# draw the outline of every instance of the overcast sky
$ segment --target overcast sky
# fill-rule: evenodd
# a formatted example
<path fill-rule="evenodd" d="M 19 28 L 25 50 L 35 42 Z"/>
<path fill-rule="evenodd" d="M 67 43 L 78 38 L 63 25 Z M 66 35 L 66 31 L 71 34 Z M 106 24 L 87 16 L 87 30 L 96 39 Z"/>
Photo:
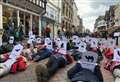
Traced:
<path fill-rule="evenodd" d="M 90 31 L 93 31 L 95 20 L 98 16 L 103 15 L 104 15 L 106 10 L 108 10 L 110 5 L 113 5 L 118 3 L 119 2 L 120 4 L 120 0 L 75 0 L 76 4 L 78 8 L 78 16 L 79 14 L 82 19 L 83 19 L 83 23 L 84 27 L 90 29 Z"/>

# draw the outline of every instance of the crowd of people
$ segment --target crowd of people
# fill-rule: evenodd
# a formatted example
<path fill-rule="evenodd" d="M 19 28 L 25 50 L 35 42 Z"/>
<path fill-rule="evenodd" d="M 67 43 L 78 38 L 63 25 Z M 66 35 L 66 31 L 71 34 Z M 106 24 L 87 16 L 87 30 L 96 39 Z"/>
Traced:
<path fill-rule="evenodd" d="M 120 55 L 119 57 L 120 51 L 119 53 L 120 49 L 116 47 L 116 42 L 114 39 L 110 38 L 107 39 L 101 38 L 92 37 L 88 36 L 84 37 L 80 37 L 76 35 L 73 35 L 71 39 L 70 37 L 69 39 L 63 35 L 60 35 L 60 37 L 55 37 L 54 39 L 48 38 L 50 37 L 45 38 L 37 37 L 32 32 L 29 32 L 29 38 L 26 44 L 22 42 L 20 42 L 16 44 L 14 42 L 14 38 L 12 35 L 10 38 L 7 45 L 5 45 L 1 46 L 0 49 L 0 77 L 5 75 L 9 73 L 16 73 L 19 71 L 26 70 L 28 66 L 27 62 L 29 61 L 38 62 L 47 58 L 48 58 L 48 60 L 46 64 L 39 64 L 37 65 L 35 70 L 38 82 L 48 82 L 48 81 L 59 69 L 64 67 L 72 63 L 76 63 L 73 67 L 68 70 L 67 75 L 70 82 L 76 82 L 80 81 L 85 82 L 102 82 L 104 81 L 102 73 L 100 69 L 101 65 L 101 61 L 103 61 L 104 56 L 106 60 L 104 64 L 105 69 L 109 70 L 113 75 L 115 78 L 119 78 L 120 74 L 120 65 L 119 60 L 120 62 Z"/>

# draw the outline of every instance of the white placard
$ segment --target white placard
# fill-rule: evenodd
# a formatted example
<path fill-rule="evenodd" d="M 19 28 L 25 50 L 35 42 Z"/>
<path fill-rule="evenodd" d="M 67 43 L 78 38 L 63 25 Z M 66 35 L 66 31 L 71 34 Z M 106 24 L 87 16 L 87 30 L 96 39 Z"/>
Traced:
<path fill-rule="evenodd" d="M 33 32 L 31 31 L 29 31 L 29 37 L 33 35 Z"/>
<path fill-rule="evenodd" d="M 87 43 L 91 43 L 91 37 L 87 36 L 86 35 L 85 40 Z"/>
<path fill-rule="evenodd" d="M 108 47 L 114 49 L 116 46 L 116 41 L 113 39 L 109 39 L 107 40 L 108 42 Z"/>
<path fill-rule="evenodd" d="M 19 44 L 15 46 L 14 47 L 10 55 L 10 58 L 15 59 L 17 59 L 20 55 L 22 53 L 23 47 L 21 44 Z"/>
<path fill-rule="evenodd" d="M 35 35 L 31 35 L 29 38 L 28 43 L 32 44 L 32 42 L 36 41 Z"/>
<path fill-rule="evenodd" d="M 91 41 L 91 48 L 97 48 L 98 46 L 98 40 L 96 38 L 92 38 Z"/>
<path fill-rule="evenodd" d="M 88 51 L 83 53 L 82 52 L 81 59 L 77 62 L 80 63 L 83 68 L 90 69 L 92 72 L 97 64 L 98 56 L 98 54 L 97 53 L 90 51 Z"/>
<path fill-rule="evenodd" d="M 114 52 L 113 61 L 120 61 L 120 48 L 116 48 L 115 50 L 114 48 Z"/>
<path fill-rule="evenodd" d="M 14 37 L 12 36 L 10 36 L 9 43 L 12 44 L 14 43 Z"/>
<path fill-rule="evenodd" d="M 72 37 L 72 42 L 78 42 L 79 41 L 79 37 L 75 35 L 73 36 Z"/>
<path fill-rule="evenodd" d="M 36 41 L 36 43 L 41 43 L 41 38 L 37 38 Z"/>
<path fill-rule="evenodd" d="M 49 38 L 45 38 L 45 42 L 46 48 L 51 49 L 53 49 L 53 44 L 51 39 Z"/>
<path fill-rule="evenodd" d="M 120 32 L 116 32 L 115 31 L 114 36 L 120 36 Z"/>
<path fill-rule="evenodd" d="M 78 51 L 82 52 L 86 52 L 87 51 L 86 48 L 87 46 L 85 42 L 80 42 L 79 46 L 77 47 L 79 47 Z"/>

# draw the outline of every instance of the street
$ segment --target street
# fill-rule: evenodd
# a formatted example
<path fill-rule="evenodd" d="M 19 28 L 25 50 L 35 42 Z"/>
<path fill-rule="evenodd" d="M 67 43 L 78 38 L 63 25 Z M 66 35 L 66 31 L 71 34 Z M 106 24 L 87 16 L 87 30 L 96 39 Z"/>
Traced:
<path fill-rule="evenodd" d="M 120 80 L 120 21 L 120 0 L 0 0 L 0 82 L 59 82 L 77 82 L 81 81 L 88 82 L 116 82 L 116 79 Z"/>
<path fill-rule="evenodd" d="M 35 70 L 34 72 L 35 68 L 35 67 L 38 63 L 31 63 L 31 64 L 27 69 L 26 71 L 17 73 L 18 74 L 10 74 L 0 79 L 0 82 L 38 82 L 36 81 Z M 69 65 L 64 68 L 60 69 L 52 78 L 51 77 L 49 82 L 69 82 L 68 78 L 67 77 L 67 72 L 74 64 L 74 63 L 70 65 Z M 114 82 L 113 78 L 110 72 L 104 69 L 103 66 L 102 64 L 101 69 L 104 79 L 104 82 Z M 40 61 L 39 63 L 46 63 L 47 59 Z"/>

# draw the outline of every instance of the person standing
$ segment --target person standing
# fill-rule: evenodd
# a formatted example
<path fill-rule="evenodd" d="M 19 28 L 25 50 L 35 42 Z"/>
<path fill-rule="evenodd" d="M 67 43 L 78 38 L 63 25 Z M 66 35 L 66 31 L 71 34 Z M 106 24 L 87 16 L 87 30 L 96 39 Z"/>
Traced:
<path fill-rule="evenodd" d="M 20 39 L 18 40 L 22 41 L 24 38 L 24 34 L 23 30 L 24 26 L 22 23 L 23 22 L 20 22 L 19 31 L 19 37 Z"/>
<path fill-rule="evenodd" d="M 46 33 L 46 37 L 50 37 L 51 30 L 49 26 L 47 25 L 45 32 Z"/>

